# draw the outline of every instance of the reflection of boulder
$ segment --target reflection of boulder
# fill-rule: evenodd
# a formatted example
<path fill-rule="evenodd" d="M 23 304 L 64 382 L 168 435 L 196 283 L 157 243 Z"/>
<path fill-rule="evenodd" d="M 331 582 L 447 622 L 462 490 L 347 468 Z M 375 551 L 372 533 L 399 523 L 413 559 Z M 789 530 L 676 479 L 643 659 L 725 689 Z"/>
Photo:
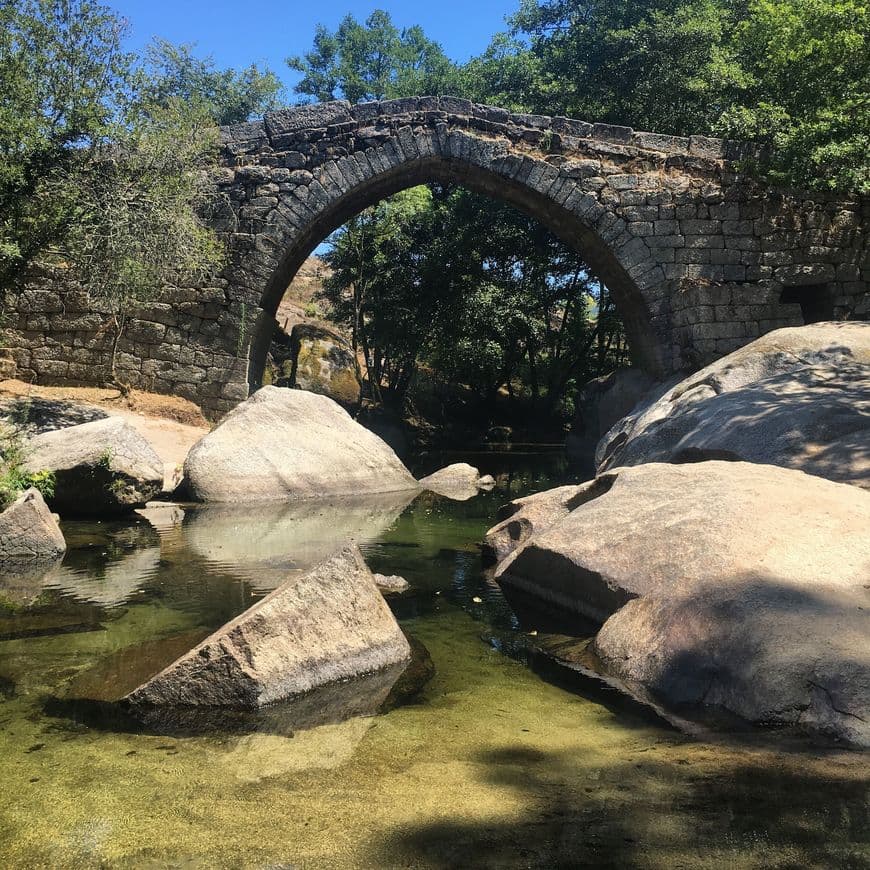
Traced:
<path fill-rule="evenodd" d="M 377 537 L 394 522 L 415 495 L 406 492 L 349 499 L 276 504 L 272 503 L 235 507 L 220 505 L 207 505 L 186 511 L 181 533 L 187 548 L 201 557 L 249 580 L 256 590 L 271 590 L 287 579 L 287 569 L 307 569 L 322 561 L 347 539 L 362 543 Z"/>
<path fill-rule="evenodd" d="M 0 513 L 0 563 L 36 561 L 51 562 L 62 557 L 66 550 L 66 543 L 55 518 L 49 510 L 38 490 L 31 488 L 23 492 L 4 510 Z"/>
<path fill-rule="evenodd" d="M 46 579 L 46 586 L 58 589 L 82 601 L 105 607 L 114 607 L 123 604 L 136 594 L 159 569 L 161 554 L 160 546 L 143 549 L 137 549 L 115 561 L 109 562 L 100 571 L 78 570 L 64 566 Z"/>
<path fill-rule="evenodd" d="M 410 660 L 410 647 L 378 589 L 357 547 L 348 547 L 296 578 L 292 578 L 127 696 L 135 706 L 218 706 L 256 708 L 308 691 L 319 686 L 387 668 Z"/>
<path fill-rule="evenodd" d="M 303 391 L 267 386 L 259 390 L 229 413 L 215 429 L 200 440 L 189 453 L 185 465 L 185 473 L 191 493 L 196 500 L 229 503 L 298 500 L 417 490 L 417 483 L 389 446 L 356 422 L 336 403 L 328 398 Z"/>
<path fill-rule="evenodd" d="M 112 516 L 130 512 L 150 500 L 161 491 L 163 484 L 163 464 L 149 443 L 131 426 L 121 418 L 111 417 L 38 434 L 28 441 L 27 470 L 34 472 L 50 469 L 55 475 L 54 495 L 48 500 L 51 507 L 65 516 Z"/>

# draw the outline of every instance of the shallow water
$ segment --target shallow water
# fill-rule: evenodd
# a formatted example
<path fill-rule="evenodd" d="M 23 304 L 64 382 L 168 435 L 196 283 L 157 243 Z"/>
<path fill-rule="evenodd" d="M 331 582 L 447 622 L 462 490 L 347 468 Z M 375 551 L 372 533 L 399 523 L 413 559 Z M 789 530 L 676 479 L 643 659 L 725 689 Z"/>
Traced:
<path fill-rule="evenodd" d="M 497 589 L 483 577 L 477 543 L 506 497 L 564 482 L 567 471 L 558 453 L 538 458 L 517 452 L 469 458 L 500 481 L 496 491 L 459 504 L 425 494 L 409 506 L 388 498 L 355 505 L 233 513 L 160 507 L 135 523 L 66 524 L 70 553 L 52 572 L 0 581 L 0 780 L 5 788 L 0 816 L 0 858 L 4 867 L 729 867 L 870 867 L 869 758 L 862 754 L 750 734 L 731 741 L 690 738 L 619 698 L 550 668 L 527 649 L 529 638 Z M 372 570 L 406 576 L 414 593 L 391 602 L 406 630 L 427 646 L 437 672 L 416 697 L 379 715 L 332 715 L 332 700 L 317 699 L 315 712 L 286 717 L 280 709 L 249 723 L 221 722 L 205 733 L 132 725 L 69 703 L 69 696 L 111 695 L 167 661 L 350 534 L 360 540 Z M 414 470 L 431 471 L 442 457 L 428 457 Z M 361 695 L 369 700 L 385 689 L 370 684 Z"/>

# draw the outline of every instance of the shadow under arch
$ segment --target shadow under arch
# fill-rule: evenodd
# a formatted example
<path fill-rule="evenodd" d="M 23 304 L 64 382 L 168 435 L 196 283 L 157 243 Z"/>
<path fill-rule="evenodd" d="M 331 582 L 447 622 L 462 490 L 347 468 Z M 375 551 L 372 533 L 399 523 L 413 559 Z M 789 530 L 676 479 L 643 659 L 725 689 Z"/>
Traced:
<path fill-rule="evenodd" d="M 320 210 L 293 237 L 267 283 L 260 300 L 261 311 L 253 329 L 249 354 L 248 383 L 250 392 L 260 388 L 275 324 L 275 314 L 288 286 L 301 266 L 321 242 L 355 215 L 384 199 L 408 188 L 431 182 L 461 185 L 473 191 L 507 203 L 542 223 L 558 238 L 582 254 L 595 276 L 607 285 L 624 324 L 634 362 L 655 377 L 661 377 L 666 369 L 664 343 L 653 327 L 650 311 L 640 289 L 596 230 L 586 224 L 574 213 L 528 184 L 508 178 L 475 163 L 438 155 L 406 162 L 362 181 Z"/>

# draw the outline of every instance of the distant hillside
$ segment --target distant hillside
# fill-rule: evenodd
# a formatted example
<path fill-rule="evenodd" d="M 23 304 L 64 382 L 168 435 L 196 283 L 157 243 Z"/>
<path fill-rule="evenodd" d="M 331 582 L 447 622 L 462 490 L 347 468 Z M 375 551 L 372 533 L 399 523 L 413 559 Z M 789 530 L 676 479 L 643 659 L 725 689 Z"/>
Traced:
<path fill-rule="evenodd" d="M 318 256 L 311 256 L 305 261 L 288 287 L 276 313 L 276 320 L 283 331 L 289 333 L 295 324 L 318 319 L 305 315 L 306 306 L 311 304 L 322 287 L 322 282 L 330 273 L 329 267 Z"/>

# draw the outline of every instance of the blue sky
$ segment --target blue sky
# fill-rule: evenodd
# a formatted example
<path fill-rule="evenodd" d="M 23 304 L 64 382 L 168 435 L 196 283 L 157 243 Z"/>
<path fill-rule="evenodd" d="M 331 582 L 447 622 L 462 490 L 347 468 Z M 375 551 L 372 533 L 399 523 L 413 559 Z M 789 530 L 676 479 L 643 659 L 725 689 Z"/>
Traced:
<path fill-rule="evenodd" d="M 460 62 L 484 50 L 493 34 L 506 28 L 505 17 L 517 10 L 519 0 L 438 0 L 429 3 L 381 2 L 362 3 L 357 0 L 321 0 L 317 2 L 271 2 L 264 0 L 221 2 L 214 0 L 107 0 L 110 5 L 130 22 L 132 31 L 128 43 L 131 49 L 140 49 L 156 35 L 177 43 L 196 43 L 198 55 L 212 54 L 220 67 L 241 67 L 253 62 L 266 63 L 287 83 L 288 97 L 299 75 L 286 68 L 284 60 L 288 55 L 301 54 L 311 48 L 316 24 L 322 23 L 333 30 L 348 11 L 362 21 L 376 8 L 387 9 L 398 28 L 420 24 L 428 36 L 441 43 L 448 56 Z"/>

